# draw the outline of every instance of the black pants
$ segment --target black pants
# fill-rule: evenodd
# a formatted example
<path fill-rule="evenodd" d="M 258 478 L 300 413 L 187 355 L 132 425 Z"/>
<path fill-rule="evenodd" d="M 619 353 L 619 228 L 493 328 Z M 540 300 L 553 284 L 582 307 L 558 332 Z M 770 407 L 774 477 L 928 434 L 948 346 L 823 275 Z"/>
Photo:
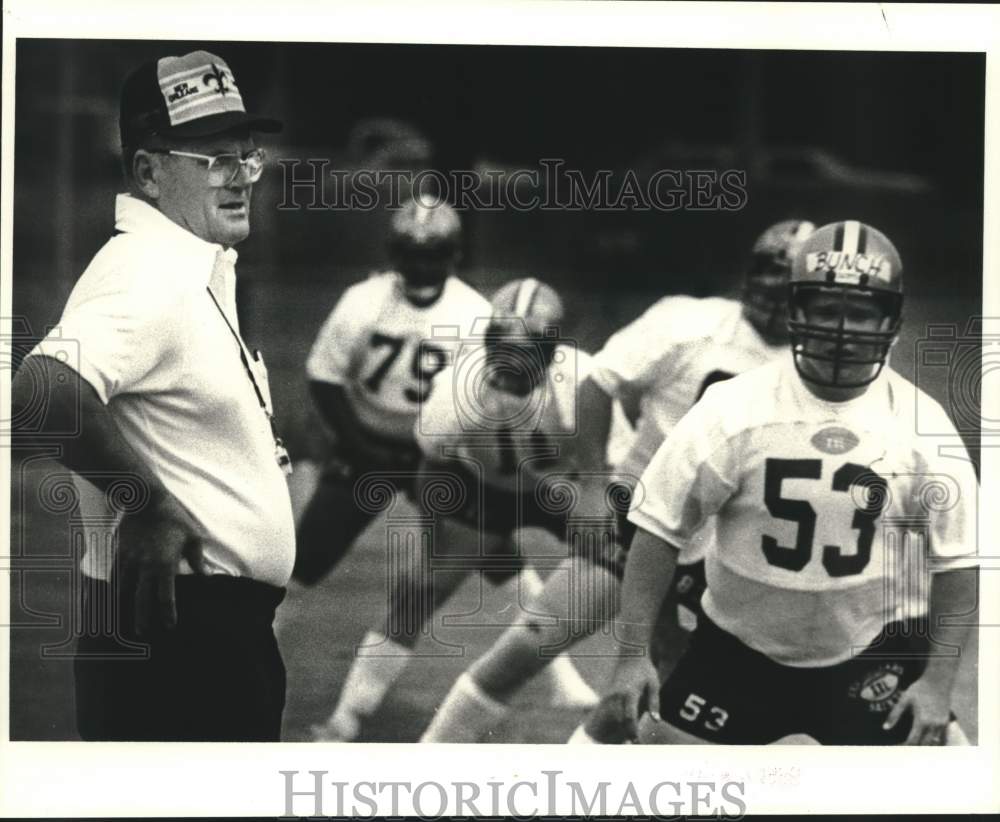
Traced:
<path fill-rule="evenodd" d="M 134 637 L 131 597 L 120 597 L 117 618 L 110 618 L 112 585 L 84 577 L 83 612 L 90 625 L 79 641 L 74 663 L 78 730 L 83 740 L 154 741 L 279 741 L 285 698 L 285 670 L 272 627 L 275 609 L 284 597 L 284 589 L 245 578 L 214 576 L 178 576 L 176 582 L 178 625 L 170 631 L 159 629 L 140 639 Z M 145 650 L 144 658 L 136 658 L 136 648 Z"/>

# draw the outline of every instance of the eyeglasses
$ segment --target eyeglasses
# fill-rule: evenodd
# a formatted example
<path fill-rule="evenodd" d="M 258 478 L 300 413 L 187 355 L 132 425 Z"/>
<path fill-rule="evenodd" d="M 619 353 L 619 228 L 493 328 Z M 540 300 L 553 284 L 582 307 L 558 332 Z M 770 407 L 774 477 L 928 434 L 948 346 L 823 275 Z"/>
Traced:
<path fill-rule="evenodd" d="M 242 156 L 234 153 L 227 153 L 215 155 L 207 155 L 182 151 L 162 149 L 146 149 L 150 152 L 197 159 L 206 163 L 209 185 L 213 187 L 223 187 L 228 186 L 234 182 L 241 171 L 245 168 L 249 183 L 256 182 L 262 175 L 266 155 L 264 149 L 255 149 Z"/>

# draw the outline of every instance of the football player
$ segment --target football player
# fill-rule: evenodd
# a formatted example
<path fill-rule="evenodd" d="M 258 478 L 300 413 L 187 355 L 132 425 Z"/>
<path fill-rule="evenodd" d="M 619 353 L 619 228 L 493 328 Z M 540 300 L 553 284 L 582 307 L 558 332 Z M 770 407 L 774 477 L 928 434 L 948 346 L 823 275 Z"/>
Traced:
<path fill-rule="evenodd" d="M 435 523 L 433 556 L 421 557 L 423 564 L 444 558 L 446 566 L 413 569 L 394 580 L 385 628 L 369 633 L 359 648 L 335 709 L 325 723 L 312 729 L 316 740 L 341 741 L 357 738 L 363 719 L 374 712 L 405 667 L 422 630 L 434 612 L 473 571 L 481 571 L 494 584 L 504 583 L 517 573 L 534 580 L 525 593 L 536 596 L 542 582 L 533 569 L 525 568 L 522 553 L 512 538 L 520 527 L 541 527 L 563 539 L 567 514 L 560 510 L 560 495 L 573 485 L 559 447 L 576 424 L 575 397 L 579 353 L 559 340 L 563 311 L 561 299 L 552 288 L 530 277 L 505 284 L 494 296 L 485 334 L 454 354 L 451 364 L 438 375 L 416 425 L 416 438 L 425 458 L 417 493 L 425 505 L 442 496 L 459 502 Z M 564 656 L 554 664 L 547 687 L 562 704 L 590 707 L 597 697 Z"/>
<path fill-rule="evenodd" d="M 375 274 L 347 289 L 322 327 L 307 360 L 306 369 L 313 400 L 334 441 L 316 489 L 299 525 L 294 578 L 308 586 L 319 582 L 342 558 L 375 515 L 354 503 L 354 487 L 358 476 L 371 471 L 384 471 L 403 493 L 412 492 L 406 473 L 415 474 L 420 454 L 412 433 L 419 406 L 427 397 L 434 374 L 444 367 L 452 344 L 447 338 L 421 345 L 433 335 L 434 326 L 458 326 L 466 333 L 476 317 L 489 315 L 489 302 L 454 274 L 459 255 L 461 226 L 458 215 L 449 204 L 428 199 L 415 199 L 406 204 L 391 220 L 390 248 L 395 270 Z"/>
<path fill-rule="evenodd" d="M 673 296 L 658 301 L 639 318 L 612 336 L 594 359 L 580 392 L 580 435 L 578 460 L 587 472 L 610 477 L 627 508 L 627 495 L 670 429 L 711 384 L 787 353 L 786 301 L 792 251 L 815 227 L 803 220 L 785 220 L 770 227 L 756 240 L 744 279 L 742 300 Z M 571 625 L 529 618 L 512 627 L 460 677 L 439 710 L 422 741 L 464 741 L 483 737 L 506 709 L 517 690 L 552 659 L 552 648 L 570 645 L 593 633 L 613 616 L 622 574 L 624 551 L 577 554 L 552 575 L 531 610 L 539 614 L 574 613 Z M 686 554 L 672 595 L 665 600 L 655 635 L 654 650 L 664 666 L 676 659 L 687 631 L 693 629 L 705 573 L 695 544 Z M 613 468 L 604 463 L 613 410 L 619 403 L 637 426 L 633 442 Z M 607 727 L 603 711 L 597 713 L 572 736 L 573 743 L 618 741 L 616 726 Z M 621 518 L 616 541 L 627 544 L 633 528 Z M 566 600 L 577 593 L 576 602 Z"/>
<path fill-rule="evenodd" d="M 825 225 L 804 241 L 793 258 L 790 300 L 791 356 L 710 387 L 661 446 L 641 478 L 646 497 L 634 501 L 629 518 L 637 527 L 625 571 L 618 637 L 638 654 L 621 653 L 609 693 L 620 701 L 622 733 L 633 740 L 678 743 L 769 744 L 789 735 L 805 735 L 822 744 L 941 744 L 965 739 L 950 713 L 951 690 L 969 626 L 940 624 L 943 615 L 964 613 L 975 603 L 977 480 L 945 410 L 925 396 L 920 406 L 933 409 L 935 429 L 953 434 L 951 451 L 916 434 L 915 405 L 919 389 L 885 365 L 903 317 L 902 263 L 886 235 L 854 220 Z M 715 537 L 705 544 L 706 589 L 701 600 L 702 613 L 685 653 L 661 686 L 653 666 L 641 652 L 685 545 L 711 519 Z M 649 715 L 636 723 L 643 706 Z"/>

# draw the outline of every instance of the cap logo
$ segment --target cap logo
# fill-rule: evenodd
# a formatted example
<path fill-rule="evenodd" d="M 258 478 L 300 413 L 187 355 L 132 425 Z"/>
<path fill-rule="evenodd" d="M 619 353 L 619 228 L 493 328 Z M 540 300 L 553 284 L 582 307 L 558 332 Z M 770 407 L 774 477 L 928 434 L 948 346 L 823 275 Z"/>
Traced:
<path fill-rule="evenodd" d="M 889 282 L 892 275 L 892 264 L 889 258 L 883 255 L 871 255 L 864 253 L 849 253 L 841 251 L 819 251 L 806 254 L 806 273 L 834 273 L 833 282 L 856 285 L 863 277 L 865 281 L 872 278 L 880 279 Z"/>
<path fill-rule="evenodd" d="M 226 74 L 220 70 L 216 64 L 212 62 L 212 72 L 204 75 L 202 79 L 202 83 L 210 87 L 214 81 L 216 87 L 216 91 L 220 94 L 226 94 L 230 89 L 226 82 Z"/>
<path fill-rule="evenodd" d="M 157 68 L 159 86 L 165 100 L 171 126 L 175 126 L 205 117 L 228 112 L 246 112 L 232 73 L 227 64 L 219 58 L 204 51 L 198 51 L 179 57 L 162 58 L 158 63 Z"/>

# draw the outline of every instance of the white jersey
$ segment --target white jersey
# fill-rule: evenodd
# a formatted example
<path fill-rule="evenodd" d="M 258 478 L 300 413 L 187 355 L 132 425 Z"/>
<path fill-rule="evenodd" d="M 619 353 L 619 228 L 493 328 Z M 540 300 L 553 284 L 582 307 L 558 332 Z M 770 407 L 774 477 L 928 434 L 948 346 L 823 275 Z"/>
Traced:
<path fill-rule="evenodd" d="M 449 277 L 438 300 L 428 307 L 414 306 L 403 294 L 401 277 L 392 271 L 374 275 L 348 288 L 320 330 L 306 363 L 309 379 L 342 385 L 360 424 L 376 434 L 411 442 L 418 408 L 426 398 L 434 375 L 446 366 L 463 338 L 468 338 L 477 319 L 491 316 L 491 305 L 477 291 L 455 277 Z"/>
<path fill-rule="evenodd" d="M 576 402 L 577 387 L 589 372 L 592 358 L 574 347 L 558 344 L 544 382 L 526 397 L 519 397 L 487 387 L 482 379 L 485 346 L 479 345 L 459 352 L 456 362 L 436 376 L 431 396 L 421 409 L 416 428 L 417 443 L 428 457 L 447 458 L 455 457 L 481 464 L 485 482 L 492 487 L 508 490 L 524 489 L 546 474 L 574 470 L 575 460 L 571 445 L 578 426 Z M 617 422 L 613 425 L 609 443 L 613 443 L 619 434 Z M 619 411 L 614 420 L 625 422 Z"/>
<path fill-rule="evenodd" d="M 639 477 L 665 437 L 710 384 L 766 363 L 783 354 L 788 355 L 788 346 L 770 346 L 743 315 L 741 302 L 718 297 L 701 299 L 685 296 L 672 296 L 659 300 L 637 319 L 614 334 L 594 357 L 592 377 L 602 389 L 627 405 L 637 399 L 639 415 L 631 447 L 617 467 L 624 473 Z"/>
<path fill-rule="evenodd" d="M 915 408 L 920 389 L 887 368 L 862 396 L 843 404 L 818 400 L 801 381 L 789 357 L 711 387 L 662 445 L 642 477 L 647 494 L 629 513 L 631 522 L 681 548 L 708 518 L 713 518 L 717 534 L 706 553 L 707 590 L 701 602 L 707 616 L 744 643 L 783 664 L 805 667 L 835 665 L 869 644 L 889 622 L 926 613 L 930 573 L 976 564 L 978 486 L 972 465 L 944 410 L 926 395 L 920 396 L 921 408 L 936 416 L 934 431 L 950 432 L 951 449 L 937 447 L 943 441 L 916 435 Z"/>
<path fill-rule="evenodd" d="M 767 363 L 782 355 L 791 357 L 788 345 L 769 345 L 745 317 L 741 302 L 719 297 L 699 299 L 687 296 L 671 296 L 659 300 L 637 319 L 614 334 L 595 357 L 592 377 L 608 394 L 627 404 L 638 405 L 639 418 L 629 447 L 620 449 L 617 467 L 624 475 L 638 478 L 671 430 L 711 384 Z M 714 536 L 711 522 L 686 545 L 680 562 L 693 563 L 702 558 L 707 544 Z"/>

